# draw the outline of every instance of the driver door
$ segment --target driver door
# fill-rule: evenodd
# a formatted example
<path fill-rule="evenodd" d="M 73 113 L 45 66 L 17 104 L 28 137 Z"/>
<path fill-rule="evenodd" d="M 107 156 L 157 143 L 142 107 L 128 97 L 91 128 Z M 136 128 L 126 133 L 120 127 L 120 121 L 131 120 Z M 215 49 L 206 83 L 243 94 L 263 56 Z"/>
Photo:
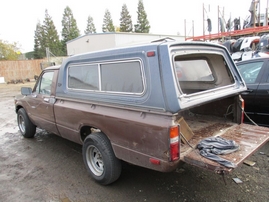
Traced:
<path fill-rule="evenodd" d="M 27 100 L 28 100 L 29 110 L 28 108 L 29 115 L 33 121 L 35 125 L 41 128 L 53 133 L 58 134 L 58 131 L 55 122 L 54 110 L 55 96 L 55 85 L 58 71 L 56 70 L 49 70 L 47 71 L 46 71 L 40 76 L 38 81 L 35 86 L 32 93 Z"/>

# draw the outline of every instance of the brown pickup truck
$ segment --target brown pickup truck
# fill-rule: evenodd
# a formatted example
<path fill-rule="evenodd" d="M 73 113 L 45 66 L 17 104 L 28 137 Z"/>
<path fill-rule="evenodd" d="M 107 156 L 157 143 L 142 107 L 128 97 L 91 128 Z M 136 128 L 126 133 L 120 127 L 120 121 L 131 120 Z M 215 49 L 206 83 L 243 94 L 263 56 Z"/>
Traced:
<path fill-rule="evenodd" d="M 69 140 L 83 145 L 83 158 L 87 169 L 91 176 L 98 182 L 105 185 L 112 183 L 119 178 L 121 171 L 121 161 L 163 172 L 175 171 L 181 161 L 203 168 L 209 169 L 217 173 L 223 173 L 231 171 L 247 157 L 268 141 L 269 137 L 269 128 L 243 124 L 244 112 L 244 100 L 239 95 L 246 90 L 246 85 L 234 63 L 225 47 L 209 43 L 191 42 L 161 41 L 142 45 L 101 51 L 72 56 L 65 60 L 61 66 L 53 66 L 43 70 L 33 89 L 22 87 L 21 94 L 15 98 L 15 107 L 19 128 L 23 136 L 27 138 L 35 137 L 36 126 Z M 207 142 L 207 147 L 220 149 L 216 145 L 231 142 L 238 147 L 235 151 L 220 156 L 210 152 L 216 149 L 206 149 L 206 155 L 196 146 L 210 137 L 213 142 Z M 222 140 L 216 143 L 215 139 Z"/>

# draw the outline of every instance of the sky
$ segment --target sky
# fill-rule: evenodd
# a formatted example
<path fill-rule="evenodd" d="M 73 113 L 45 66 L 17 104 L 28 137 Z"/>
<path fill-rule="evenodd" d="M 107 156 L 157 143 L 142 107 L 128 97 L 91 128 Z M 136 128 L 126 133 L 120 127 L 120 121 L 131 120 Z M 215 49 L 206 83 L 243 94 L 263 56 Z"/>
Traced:
<path fill-rule="evenodd" d="M 33 50 L 34 44 L 34 34 L 38 21 L 42 24 L 45 17 L 45 10 L 47 9 L 50 16 L 51 16 L 61 40 L 61 33 L 62 27 L 61 22 L 65 8 L 68 6 L 70 7 L 76 20 L 81 35 L 84 35 L 89 14 L 92 18 L 98 33 L 102 33 L 102 25 L 106 8 L 110 11 L 114 25 L 119 27 L 120 21 L 120 15 L 123 4 L 126 4 L 132 19 L 133 24 L 137 24 L 137 14 L 138 0 L 74 0 L 46 0 L 42 1 L 24 0 L 15 0 L 11 1 L 7 0 L 0 3 L 0 40 L 10 43 L 18 42 L 21 52 L 28 52 Z M 225 20 L 232 18 L 240 17 L 242 20 L 249 16 L 249 8 L 252 0 L 236 0 L 232 1 L 216 0 L 157 0 L 143 0 L 144 7 L 151 27 L 150 34 L 171 35 L 186 35 L 191 36 L 193 35 L 198 36 L 203 35 L 203 12 L 204 14 L 204 19 L 210 18 L 212 22 L 212 34 L 218 32 L 218 8 L 224 15 Z M 260 0 L 261 13 L 264 13 L 267 6 L 267 0 Z M 208 34 L 206 20 L 205 22 L 205 34 Z"/>

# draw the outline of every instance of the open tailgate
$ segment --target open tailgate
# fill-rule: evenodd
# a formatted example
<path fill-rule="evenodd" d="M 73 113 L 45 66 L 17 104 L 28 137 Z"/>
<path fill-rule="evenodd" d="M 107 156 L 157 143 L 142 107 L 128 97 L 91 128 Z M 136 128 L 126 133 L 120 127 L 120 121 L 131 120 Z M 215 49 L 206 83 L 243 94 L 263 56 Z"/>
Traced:
<path fill-rule="evenodd" d="M 269 128 L 257 126 L 246 124 L 242 124 L 238 125 L 235 125 L 220 136 L 229 140 L 233 140 L 240 145 L 240 149 L 237 151 L 229 154 L 223 155 L 219 155 L 220 157 L 232 162 L 237 166 L 245 160 L 245 159 L 256 151 L 266 143 L 269 139 Z M 199 149 L 190 149 L 182 154 L 181 155 L 181 160 L 189 164 L 210 170 L 211 170 L 217 173 L 230 172 L 233 168 L 228 168 L 216 162 L 203 157 L 199 153 Z M 199 140 L 195 139 L 197 143 L 204 138 L 202 138 Z"/>

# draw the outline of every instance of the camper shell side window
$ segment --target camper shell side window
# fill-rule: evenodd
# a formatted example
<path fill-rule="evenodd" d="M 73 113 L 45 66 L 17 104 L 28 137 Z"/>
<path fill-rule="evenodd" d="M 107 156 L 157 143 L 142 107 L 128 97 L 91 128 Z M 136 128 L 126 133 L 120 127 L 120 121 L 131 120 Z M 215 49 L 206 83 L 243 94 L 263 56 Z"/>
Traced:
<path fill-rule="evenodd" d="M 109 62 L 94 64 L 80 64 L 70 65 L 68 68 L 68 78 L 67 80 L 68 84 L 68 88 L 72 90 L 81 90 L 101 92 L 119 93 L 130 94 L 142 94 L 145 89 L 145 85 L 142 64 L 139 60 L 131 60 L 129 61 L 125 61 Z"/>

